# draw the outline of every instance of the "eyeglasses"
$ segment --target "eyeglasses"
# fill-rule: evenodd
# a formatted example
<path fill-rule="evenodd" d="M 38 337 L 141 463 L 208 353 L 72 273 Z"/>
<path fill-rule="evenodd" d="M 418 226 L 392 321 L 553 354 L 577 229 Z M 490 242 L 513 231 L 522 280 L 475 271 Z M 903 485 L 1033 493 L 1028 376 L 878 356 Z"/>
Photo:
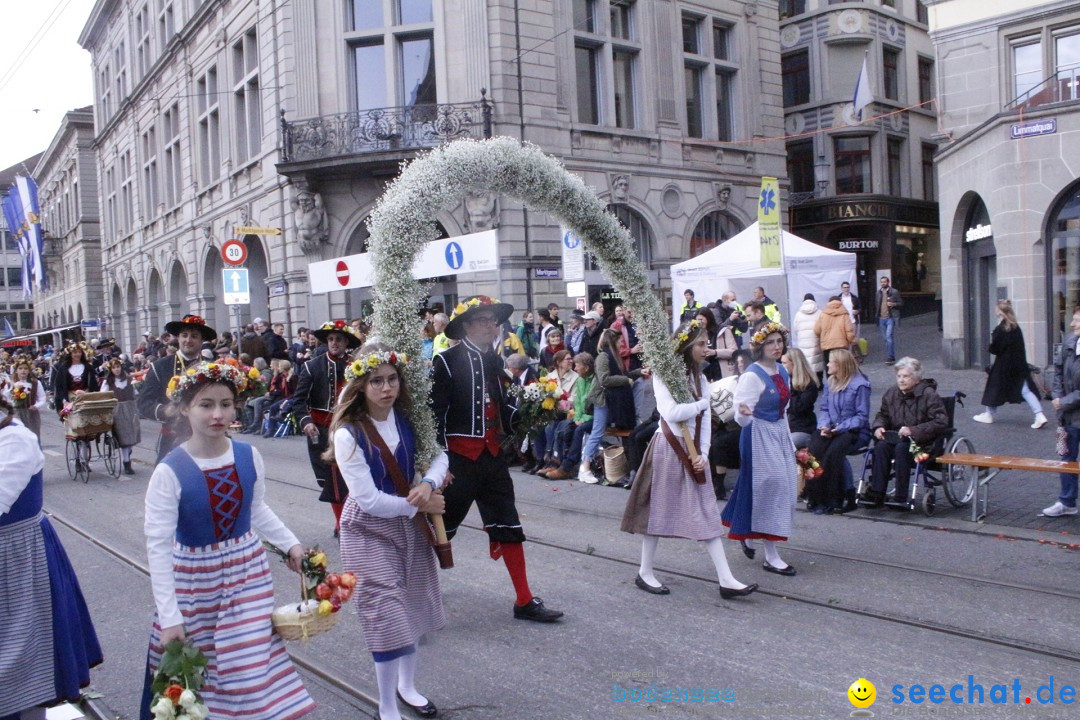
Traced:
<path fill-rule="evenodd" d="M 373 377 L 368 381 L 369 386 L 377 390 L 381 390 L 385 387 L 397 387 L 400 383 L 400 376 L 395 373 L 394 375 Z"/>

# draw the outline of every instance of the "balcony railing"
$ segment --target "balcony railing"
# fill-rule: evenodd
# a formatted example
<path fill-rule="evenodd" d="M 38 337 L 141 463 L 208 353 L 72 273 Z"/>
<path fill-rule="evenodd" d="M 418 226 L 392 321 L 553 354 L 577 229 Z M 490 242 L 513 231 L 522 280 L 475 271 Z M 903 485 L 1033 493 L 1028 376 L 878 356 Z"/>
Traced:
<path fill-rule="evenodd" d="M 480 101 L 475 103 L 425 105 L 383 108 L 325 116 L 293 122 L 286 121 L 282 110 L 282 162 L 292 162 L 338 158 L 347 156 L 430 148 L 461 138 L 488 138 L 492 131 L 492 105 L 482 89 Z"/>
<path fill-rule="evenodd" d="M 1028 110 L 1051 104 L 1076 100 L 1080 100 L 1080 68 L 1062 69 L 1036 86 L 1004 106 L 1006 110 Z"/>

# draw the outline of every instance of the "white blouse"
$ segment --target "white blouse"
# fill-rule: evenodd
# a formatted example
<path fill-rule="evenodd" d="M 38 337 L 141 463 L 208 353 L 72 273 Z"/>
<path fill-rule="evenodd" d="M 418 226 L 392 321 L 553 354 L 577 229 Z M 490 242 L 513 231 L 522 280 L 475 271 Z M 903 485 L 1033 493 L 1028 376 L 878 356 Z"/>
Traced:
<path fill-rule="evenodd" d="M 6 514 L 28 485 L 34 474 L 42 470 L 44 466 L 44 455 L 38 443 L 37 437 L 17 420 L 12 420 L 11 424 L 0 432 L 0 515 Z"/>
<path fill-rule="evenodd" d="M 708 383 L 704 376 L 700 376 L 699 387 L 700 400 L 687 403 L 676 403 L 670 391 L 658 375 L 653 374 L 652 378 L 657 411 L 668 424 L 676 437 L 681 437 L 681 432 L 676 424 L 686 422 L 693 436 L 695 424 L 694 419 L 701 412 L 708 413 L 703 417 L 699 444 L 701 455 L 707 458 L 711 443 L 710 397 Z"/>
<path fill-rule="evenodd" d="M 339 427 L 334 434 L 334 456 L 339 470 L 348 488 L 350 496 L 362 510 L 371 515 L 386 518 L 402 516 L 413 517 L 417 511 L 417 507 L 409 503 L 405 498 L 380 491 L 375 483 L 363 451 L 358 446 L 350 430 Z M 371 421 L 391 453 L 395 452 L 400 442 L 395 412 L 392 408 L 386 421 Z M 437 489 L 442 486 L 448 470 L 448 457 L 444 450 L 435 458 L 425 474 L 425 478 L 434 482 Z"/>
<path fill-rule="evenodd" d="M 14 406 L 13 392 L 15 384 L 21 382 L 28 385 L 32 384 L 36 384 L 37 399 L 31 407 L 40 410 L 46 407 L 48 398 L 42 384 L 39 379 L 34 378 L 24 381 L 17 381 L 12 377 L 8 377 L 8 383 L 4 387 L 3 393 L 6 400 Z"/>
<path fill-rule="evenodd" d="M 172 557 L 172 548 L 177 528 L 181 488 L 175 473 L 166 463 L 159 463 L 152 474 L 146 494 L 144 527 L 153 593 L 160 626 L 164 628 L 184 624 L 176 599 Z M 256 476 L 251 503 L 251 525 L 266 541 L 286 552 L 299 542 L 266 503 L 265 469 L 263 460 L 258 450 L 252 446 L 252 453 Z M 226 454 L 211 458 L 191 458 L 202 471 L 220 468 L 235 463 L 231 442 Z M 180 446 L 187 450 L 187 442 Z"/>

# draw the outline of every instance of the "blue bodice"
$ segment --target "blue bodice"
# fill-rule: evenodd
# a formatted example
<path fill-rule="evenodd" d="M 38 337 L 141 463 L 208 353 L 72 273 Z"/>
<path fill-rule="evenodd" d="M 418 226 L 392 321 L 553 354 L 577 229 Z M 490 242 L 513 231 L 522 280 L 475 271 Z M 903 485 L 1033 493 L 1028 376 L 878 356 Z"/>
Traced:
<path fill-rule="evenodd" d="M 41 510 L 43 503 L 43 470 L 35 474 L 7 513 L 0 515 L 0 526 L 11 524 L 36 516 Z"/>
<path fill-rule="evenodd" d="M 376 446 L 370 442 L 362 431 L 355 427 L 349 426 L 359 449 L 363 452 L 376 487 L 383 492 L 397 497 L 398 493 Z M 395 457 L 407 483 L 411 483 L 415 472 L 415 436 L 410 423 L 402 417 L 401 413 L 395 412 L 395 420 L 400 440 L 394 453 Z"/>
<path fill-rule="evenodd" d="M 232 441 L 234 464 L 203 472 L 184 449 L 179 447 L 170 452 L 163 460 L 173 471 L 179 482 L 181 490 L 176 539 L 182 546 L 199 547 L 242 536 L 251 529 L 251 505 L 256 476 L 251 445 Z"/>
<path fill-rule="evenodd" d="M 771 422 L 775 422 L 783 418 L 790 395 L 790 382 L 787 370 L 781 364 L 777 365 L 779 382 L 763 368 L 755 362 L 750 367 L 749 371 L 757 375 L 763 382 L 765 387 L 754 409 L 753 417 Z"/>

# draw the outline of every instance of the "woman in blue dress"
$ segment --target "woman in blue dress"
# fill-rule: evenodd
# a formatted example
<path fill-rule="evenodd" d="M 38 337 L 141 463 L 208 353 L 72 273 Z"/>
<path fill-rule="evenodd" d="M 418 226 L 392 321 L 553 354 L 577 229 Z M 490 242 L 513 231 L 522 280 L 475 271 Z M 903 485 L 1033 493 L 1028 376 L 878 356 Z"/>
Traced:
<path fill-rule="evenodd" d="M 0 599 L 0 720 L 35 720 L 46 717 L 42 706 L 61 701 L 79 701 L 80 688 L 90 684 L 89 668 L 102 662 L 103 657 L 78 580 L 55 531 L 42 512 L 44 457 L 35 434 L 13 418 L 13 410 L 5 399 L 0 401 L 0 489 Z"/>
<path fill-rule="evenodd" d="M 729 528 L 728 538 L 736 540 L 762 539 L 766 558 L 762 567 L 767 571 L 787 576 L 795 575 L 796 570 L 779 556 L 776 543 L 791 536 L 797 489 L 797 466 L 785 410 L 791 395 L 789 375 L 780 360 L 787 348 L 788 332 L 780 323 L 767 322 L 751 337 L 750 346 L 755 361 L 740 378 L 733 401 L 736 408 L 735 421 L 746 429 L 740 436 L 741 466 L 735 488 L 722 513 L 723 524 Z"/>

